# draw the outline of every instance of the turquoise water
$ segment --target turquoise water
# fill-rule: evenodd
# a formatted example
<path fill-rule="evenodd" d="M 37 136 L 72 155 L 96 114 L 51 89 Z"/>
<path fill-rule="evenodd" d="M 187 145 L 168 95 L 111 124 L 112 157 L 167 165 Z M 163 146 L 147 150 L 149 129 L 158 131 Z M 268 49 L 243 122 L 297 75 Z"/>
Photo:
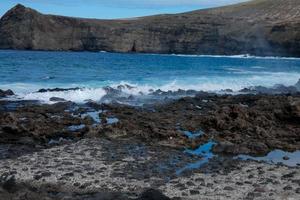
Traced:
<path fill-rule="evenodd" d="M 131 54 L 123 54 L 99 52 L 98 53 L 84 52 L 44 52 L 22 51 L 0 51 L 0 89 L 11 89 L 15 91 L 19 98 L 30 99 L 35 99 L 46 101 L 53 96 L 75 101 L 83 101 L 87 99 L 98 100 L 102 98 L 106 93 L 102 87 L 109 86 L 115 88 L 120 85 L 128 84 L 133 87 L 121 89 L 126 93 L 136 95 L 147 95 L 150 91 L 160 89 L 164 91 L 181 89 L 186 90 L 191 89 L 199 91 L 219 91 L 225 89 L 230 89 L 237 91 L 245 87 L 256 86 L 260 85 L 270 87 L 276 84 L 292 85 L 296 83 L 300 77 L 300 59 L 294 58 L 261 58 L 245 56 L 234 56 L 230 57 L 214 56 L 193 56 L 171 55 Z M 42 88 L 54 88 L 56 87 L 64 88 L 77 87 L 83 88 L 82 90 L 74 91 L 39 93 L 34 92 Z"/>
<path fill-rule="evenodd" d="M 190 139 L 195 139 L 205 134 L 202 130 L 198 130 L 200 131 L 191 132 L 193 131 L 182 131 L 184 135 Z"/>
<path fill-rule="evenodd" d="M 287 152 L 280 150 L 274 150 L 267 155 L 263 157 L 255 157 L 247 155 L 240 155 L 235 158 L 243 160 L 248 160 L 263 161 L 272 164 L 277 164 L 281 163 L 283 164 L 291 167 L 300 166 L 300 151 L 291 152 Z M 288 159 L 283 159 L 286 157 Z"/>
<path fill-rule="evenodd" d="M 190 163 L 185 166 L 177 171 L 176 174 L 179 175 L 185 171 L 202 168 L 203 165 L 208 163 L 210 159 L 211 159 L 215 156 L 212 152 L 212 149 L 215 144 L 216 146 L 216 143 L 212 141 L 210 141 L 198 147 L 197 149 L 193 150 L 188 150 L 190 149 L 185 150 L 185 153 L 200 157 L 202 158 L 198 161 L 194 163 Z"/>

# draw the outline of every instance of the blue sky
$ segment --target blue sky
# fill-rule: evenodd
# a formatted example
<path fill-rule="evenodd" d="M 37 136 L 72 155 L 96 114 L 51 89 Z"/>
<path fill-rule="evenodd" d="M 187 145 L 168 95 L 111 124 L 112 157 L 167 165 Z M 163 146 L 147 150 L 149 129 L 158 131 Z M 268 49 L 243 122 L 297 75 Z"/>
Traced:
<path fill-rule="evenodd" d="M 0 17 L 9 9 L 18 3 L 20 3 L 24 5 L 38 10 L 43 13 L 70 16 L 90 18 L 101 18 L 105 19 L 124 18 L 157 14 L 166 13 L 176 13 L 205 8 L 231 4 L 242 2 L 248 0 L 0 0 Z"/>

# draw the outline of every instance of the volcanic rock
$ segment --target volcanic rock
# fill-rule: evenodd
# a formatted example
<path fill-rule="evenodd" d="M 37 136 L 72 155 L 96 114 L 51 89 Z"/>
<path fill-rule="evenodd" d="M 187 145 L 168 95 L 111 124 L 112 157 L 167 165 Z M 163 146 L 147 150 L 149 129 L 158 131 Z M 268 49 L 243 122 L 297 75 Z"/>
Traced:
<path fill-rule="evenodd" d="M 152 189 L 148 189 L 150 190 L 147 190 L 141 194 L 140 198 L 136 199 L 139 200 L 169 200 L 171 199 L 167 197 L 160 192 L 160 191 Z"/>
<path fill-rule="evenodd" d="M 12 90 L 7 90 L 5 91 L 0 89 L 0 98 L 3 97 L 11 96 L 15 94 L 14 93 Z"/>
<path fill-rule="evenodd" d="M 75 88 L 61 88 L 47 89 L 41 89 L 37 91 L 39 93 L 52 92 L 56 92 L 71 91 L 79 90 L 81 89 L 77 87 Z"/>
<path fill-rule="evenodd" d="M 53 102 L 67 101 L 65 99 L 57 97 L 51 97 L 49 100 Z"/>
<path fill-rule="evenodd" d="M 300 90 L 300 78 L 297 83 L 296 82 L 295 86 L 299 92 Z"/>

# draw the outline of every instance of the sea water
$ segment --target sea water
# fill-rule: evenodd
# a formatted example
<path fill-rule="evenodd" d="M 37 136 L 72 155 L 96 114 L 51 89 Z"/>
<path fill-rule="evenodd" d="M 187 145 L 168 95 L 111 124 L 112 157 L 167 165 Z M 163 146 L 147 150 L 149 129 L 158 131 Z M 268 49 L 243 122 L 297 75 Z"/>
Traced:
<path fill-rule="evenodd" d="M 86 100 L 98 101 L 107 94 L 105 87 L 117 88 L 121 85 L 126 85 L 131 87 L 122 87 L 122 92 L 131 95 L 146 95 L 158 89 L 164 91 L 191 90 L 217 92 L 222 90 L 229 89 L 236 91 L 247 87 L 256 86 L 262 86 L 271 87 L 276 84 L 293 85 L 300 79 L 300 59 L 296 58 L 278 58 L 266 57 L 268 58 L 245 56 L 202 56 L 135 54 L 126 54 L 99 52 L 74 52 L 18 51 L 7 50 L 9 51 L 0 51 L 0 89 L 11 89 L 17 94 L 17 98 L 28 100 L 40 100 L 47 103 L 51 97 L 58 97 L 77 102 L 82 102 Z M 79 90 L 38 93 L 36 91 L 42 88 L 57 88 L 72 88 L 77 87 L 82 88 Z"/>

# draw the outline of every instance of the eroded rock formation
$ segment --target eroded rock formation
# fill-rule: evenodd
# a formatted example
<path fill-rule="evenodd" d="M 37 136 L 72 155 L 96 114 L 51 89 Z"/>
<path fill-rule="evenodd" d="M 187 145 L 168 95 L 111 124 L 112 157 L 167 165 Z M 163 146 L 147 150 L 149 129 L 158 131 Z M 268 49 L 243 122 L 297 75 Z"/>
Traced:
<path fill-rule="evenodd" d="M 165 53 L 192 54 L 223 54 L 227 55 L 238 54 L 247 54 L 269 56 L 300 56 L 300 33 L 299 29 L 300 19 L 300 5 L 298 0 L 256 0 L 245 3 L 223 7 L 170 15 L 160 15 L 130 19 L 108 20 L 84 19 L 42 14 L 32 9 L 19 5 L 11 9 L 0 20 L 0 49 L 56 50 L 91 51 L 130 52 Z"/>

